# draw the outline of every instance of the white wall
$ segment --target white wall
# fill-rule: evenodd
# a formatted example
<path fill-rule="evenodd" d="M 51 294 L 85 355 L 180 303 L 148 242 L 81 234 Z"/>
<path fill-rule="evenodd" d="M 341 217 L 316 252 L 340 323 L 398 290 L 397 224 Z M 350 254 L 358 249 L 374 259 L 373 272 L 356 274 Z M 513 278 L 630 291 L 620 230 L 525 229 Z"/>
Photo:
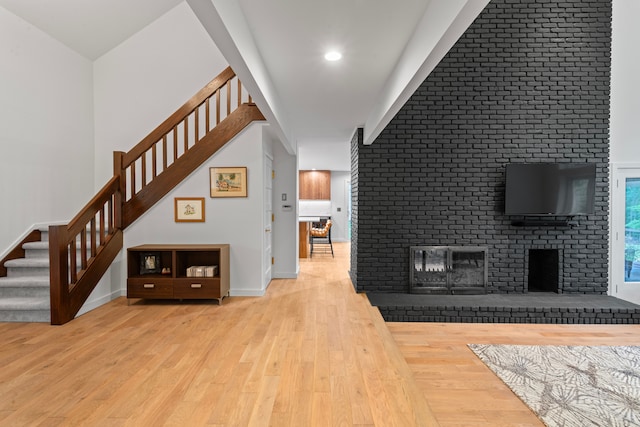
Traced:
<path fill-rule="evenodd" d="M 128 151 L 153 130 L 217 75 L 228 66 L 221 54 L 187 4 L 183 2 L 154 22 L 94 62 L 95 160 L 95 190 L 101 188 L 113 175 L 113 151 Z M 105 303 L 114 298 L 123 295 L 125 267 L 124 250 L 90 296 L 81 313 Z M 142 228 L 152 237 L 169 239 L 167 243 L 174 242 L 171 228 L 167 229 L 166 234 L 157 234 L 157 230 L 164 230 L 167 224 L 172 225 L 173 218 L 172 214 Z M 125 232 L 125 248 L 132 245 L 128 228 Z M 143 239 L 147 237 L 144 231 L 133 234 Z M 185 236 L 182 243 L 190 243 L 191 236 Z M 146 243 L 134 237 L 134 244 Z M 164 204 L 169 203 L 165 198 Z"/>
<path fill-rule="evenodd" d="M 93 195 L 93 132 L 92 63 L 0 6 L 0 196 L 3 206 L 0 222 L 0 258 L 17 243 L 34 224 L 69 221 Z"/>
<path fill-rule="evenodd" d="M 274 141 L 273 146 L 274 161 L 273 166 L 276 172 L 273 184 L 273 210 L 275 218 L 273 226 L 273 249 L 274 263 L 272 273 L 272 278 L 296 278 L 299 270 L 298 245 L 298 208 L 297 197 L 298 193 L 297 180 L 297 160 L 295 156 L 289 154 L 279 141 Z M 286 200 L 281 200 L 284 193 Z"/>
<path fill-rule="evenodd" d="M 95 95 L 95 168 L 96 184 L 100 187 L 113 176 L 112 151 L 128 151 L 160 124 L 210 81 L 228 66 L 225 60 L 187 4 L 183 2 L 156 21 L 97 60 L 94 65 Z"/>
<path fill-rule="evenodd" d="M 242 296 L 258 296 L 263 294 L 265 289 L 262 285 L 262 261 L 263 173 L 262 125 L 253 123 L 173 190 L 151 209 L 125 230 L 124 248 L 145 244 L 155 243 L 164 244 L 211 244 L 226 243 L 230 244 L 230 265 L 231 295 Z M 224 167 L 246 166 L 248 171 L 248 198 L 211 198 L 209 173 L 210 167 Z M 174 197 L 205 197 L 205 223 L 175 223 L 174 218 Z M 121 254 L 119 262 L 117 282 L 121 284 L 124 296 L 126 287 L 125 254 Z"/>
<path fill-rule="evenodd" d="M 351 150 L 350 141 L 341 142 L 307 143 L 302 142 L 298 144 L 299 170 L 310 170 L 315 169 L 319 170 L 344 171 L 350 171 L 351 167 Z"/>
<path fill-rule="evenodd" d="M 331 231 L 332 242 L 344 242 L 349 241 L 348 230 L 348 199 L 349 193 L 346 186 L 347 182 L 350 187 L 351 173 L 342 171 L 333 171 L 331 175 L 331 215 L 333 224 Z"/>
<path fill-rule="evenodd" d="M 637 51 L 640 44 L 640 31 L 637 20 L 640 15 L 640 2 L 625 0 L 613 0 L 612 50 L 611 91 L 611 119 L 610 123 L 611 153 L 610 158 L 612 163 L 640 163 L 640 85 L 638 81 L 640 74 L 640 56 Z"/>

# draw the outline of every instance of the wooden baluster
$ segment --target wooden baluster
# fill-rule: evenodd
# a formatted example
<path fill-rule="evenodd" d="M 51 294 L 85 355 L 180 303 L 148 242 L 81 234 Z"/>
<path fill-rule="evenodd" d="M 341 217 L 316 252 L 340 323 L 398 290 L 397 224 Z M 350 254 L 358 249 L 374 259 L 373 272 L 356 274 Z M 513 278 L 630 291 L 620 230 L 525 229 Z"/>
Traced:
<path fill-rule="evenodd" d="M 132 164 L 131 162 L 130 171 L 130 184 L 131 198 L 135 197 L 136 191 L 136 163 L 135 160 Z"/>
<path fill-rule="evenodd" d="M 210 98 L 207 98 L 205 102 L 205 116 L 206 114 L 205 123 L 205 134 L 209 132 L 211 128 L 210 127 Z"/>
<path fill-rule="evenodd" d="M 74 236 L 69 245 L 70 246 L 69 251 L 69 268 L 70 278 L 69 283 L 72 284 L 76 283 L 77 279 L 77 248 L 75 236 Z"/>
<path fill-rule="evenodd" d="M 188 120 L 189 116 L 188 116 L 183 120 L 184 126 L 184 130 L 183 128 L 184 133 L 183 140 L 184 149 L 183 154 L 187 153 L 189 149 L 188 141 L 189 137 L 188 130 L 189 128 L 188 124 Z"/>
<path fill-rule="evenodd" d="M 173 131 L 173 162 L 175 162 L 178 157 L 178 149 L 177 126 L 174 126 Z"/>
<path fill-rule="evenodd" d="M 147 182 L 146 166 L 147 160 L 147 153 L 146 151 L 141 155 L 140 159 L 141 163 L 141 189 L 145 187 Z"/>
<path fill-rule="evenodd" d="M 163 171 L 167 169 L 167 136 L 166 133 L 163 137 L 163 170 L 162 168 Z"/>
<path fill-rule="evenodd" d="M 249 104 L 253 104 L 252 98 L 251 95 L 248 95 L 248 102 Z"/>
<path fill-rule="evenodd" d="M 152 159 L 152 179 L 155 179 L 157 175 L 157 149 L 156 147 L 157 143 L 154 143 L 152 147 L 152 155 L 151 153 Z"/>
<path fill-rule="evenodd" d="M 220 122 L 220 107 L 221 99 L 220 90 L 219 88 L 216 92 L 216 127 Z"/>
<path fill-rule="evenodd" d="M 241 104 L 242 106 L 242 86 L 240 81 L 238 78 L 237 83 L 237 93 L 238 100 L 237 104 L 238 108 Z"/>
<path fill-rule="evenodd" d="M 83 233 L 80 234 L 80 247 L 81 267 L 82 269 L 86 269 L 87 265 L 87 247 L 86 228 Z"/>
<path fill-rule="evenodd" d="M 195 108 L 194 123 L 194 128 L 195 126 L 194 133 L 194 144 L 198 142 L 199 142 L 199 112 L 200 106 L 199 106 Z"/>
<path fill-rule="evenodd" d="M 96 222 L 95 217 L 91 219 L 90 224 L 90 233 L 91 253 L 91 257 L 95 257 L 97 253 L 96 237 Z"/>
<path fill-rule="evenodd" d="M 99 211 L 98 214 L 99 222 L 99 226 L 97 231 L 99 235 L 99 246 L 103 246 L 104 245 L 104 241 L 105 219 L 105 205 L 103 205 Z"/>
<path fill-rule="evenodd" d="M 114 221 L 114 212 L 113 207 L 115 195 L 111 196 L 113 197 L 110 197 L 107 203 L 108 221 L 108 229 L 106 230 L 106 234 L 110 234 L 109 235 L 113 233 Z"/>

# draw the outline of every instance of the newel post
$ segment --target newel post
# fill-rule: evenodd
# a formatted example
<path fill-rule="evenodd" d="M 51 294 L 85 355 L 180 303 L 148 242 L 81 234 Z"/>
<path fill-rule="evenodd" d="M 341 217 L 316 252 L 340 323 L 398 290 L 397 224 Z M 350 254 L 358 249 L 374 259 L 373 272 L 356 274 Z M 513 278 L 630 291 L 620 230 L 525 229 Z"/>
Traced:
<path fill-rule="evenodd" d="M 68 279 L 68 261 L 69 257 L 67 241 L 67 225 L 49 226 L 49 248 L 50 270 L 50 294 L 51 316 L 51 324 L 56 325 L 60 325 L 69 321 L 70 299 Z"/>

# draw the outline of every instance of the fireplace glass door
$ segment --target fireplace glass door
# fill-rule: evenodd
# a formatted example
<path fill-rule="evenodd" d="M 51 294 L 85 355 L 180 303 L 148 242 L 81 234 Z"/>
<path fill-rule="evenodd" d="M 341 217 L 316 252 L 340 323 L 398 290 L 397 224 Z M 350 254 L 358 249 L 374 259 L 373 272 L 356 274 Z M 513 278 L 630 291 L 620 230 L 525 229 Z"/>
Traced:
<path fill-rule="evenodd" d="M 441 246 L 415 246 L 410 248 L 410 293 L 450 294 L 475 294 L 486 293 L 487 275 L 487 247 Z"/>

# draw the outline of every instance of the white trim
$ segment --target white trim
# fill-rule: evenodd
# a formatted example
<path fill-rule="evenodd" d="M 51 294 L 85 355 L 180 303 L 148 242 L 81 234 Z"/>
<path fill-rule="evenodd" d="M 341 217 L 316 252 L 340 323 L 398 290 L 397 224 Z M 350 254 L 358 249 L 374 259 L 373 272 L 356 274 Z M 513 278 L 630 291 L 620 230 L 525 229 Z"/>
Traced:
<path fill-rule="evenodd" d="M 297 279 L 298 275 L 298 273 L 294 272 L 274 272 L 272 278 L 275 279 Z"/>
<path fill-rule="evenodd" d="M 640 163 L 610 163 L 610 214 L 609 218 L 610 222 L 609 269 L 609 287 L 608 294 L 621 299 L 638 304 L 640 303 L 640 292 L 631 290 L 629 282 L 625 282 L 624 273 L 622 269 L 624 258 L 624 211 L 625 209 L 624 190 L 615 186 L 626 173 L 631 173 L 636 175 L 640 175 Z M 616 238 L 616 233 L 622 233 L 623 235 Z"/>
<path fill-rule="evenodd" d="M 612 163 L 614 162 L 610 163 L 610 169 L 613 173 L 613 169 L 621 170 L 622 169 L 640 169 L 640 163 L 623 163 L 617 162 L 619 163 Z"/>
<path fill-rule="evenodd" d="M 250 290 L 246 289 L 240 290 L 235 290 L 234 292 L 233 288 L 231 291 L 230 289 L 230 296 L 249 297 L 260 297 L 265 295 L 265 290 L 258 289 Z"/>

